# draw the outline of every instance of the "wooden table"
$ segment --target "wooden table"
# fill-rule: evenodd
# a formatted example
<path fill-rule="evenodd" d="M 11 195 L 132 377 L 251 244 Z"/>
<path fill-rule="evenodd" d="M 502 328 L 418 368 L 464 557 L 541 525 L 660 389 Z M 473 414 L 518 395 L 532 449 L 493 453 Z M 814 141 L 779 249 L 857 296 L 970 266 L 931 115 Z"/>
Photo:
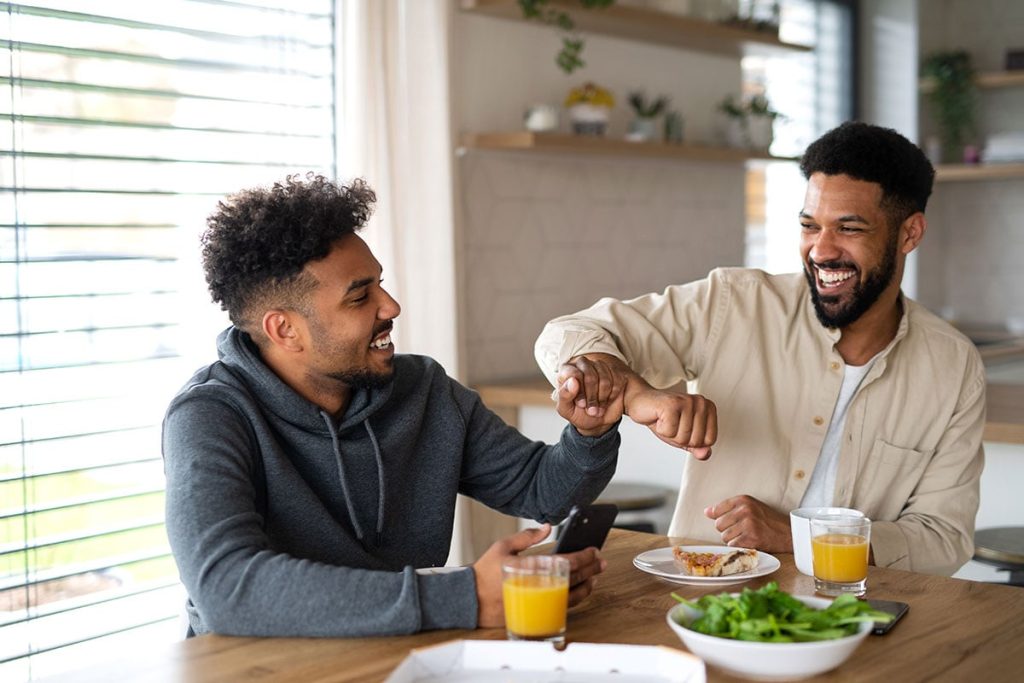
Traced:
<path fill-rule="evenodd" d="M 1024 670 L 1024 589 L 871 567 L 868 580 L 870 597 L 905 601 L 912 607 L 903 619 L 887 636 L 870 636 L 846 664 L 812 681 L 1019 681 Z M 102 683 L 118 679 L 138 683 L 196 683 L 219 681 L 367 682 L 384 680 L 410 649 L 459 638 L 503 639 L 502 628 L 471 631 L 434 631 L 413 636 L 357 639 L 263 639 L 207 635 L 174 644 L 159 654 L 124 660 L 103 667 L 74 673 L 62 680 Z M 637 553 L 669 545 L 667 537 L 613 529 L 602 555 L 610 562 L 593 595 L 569 613 L 568 636 L 570 642 L 607 642 L 664 645 L 683 649 L 681 643 L 664 622 L 666 613 L 675 603 L 670 594 L 673 590 L 692 598 L 715 590 L 670 584 L 633 568 L 631 561 Z M 756 587 L 775 580 L 786 592 L 813 595 L 813 580 L 797 572 L 791 555 L 779 554 L 782 567 L 774 574 L 741 584 Z M 708 682 L 742 681 L 708 667 Z"/>

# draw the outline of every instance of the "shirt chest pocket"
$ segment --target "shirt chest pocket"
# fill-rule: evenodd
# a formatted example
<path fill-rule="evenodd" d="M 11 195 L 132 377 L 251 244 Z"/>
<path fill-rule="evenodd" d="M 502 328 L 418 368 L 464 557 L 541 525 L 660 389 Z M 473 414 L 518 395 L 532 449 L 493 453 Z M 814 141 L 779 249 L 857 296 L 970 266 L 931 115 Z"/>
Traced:
<path fill-rule="evenodd" d="M 881 521 L 891 521 L 897 519 L 918 485 L 926 469 L 930 453 L 896 446 L 879 439 L 874 442 L 867 459 L 863 464 L 857 484 L 858 493 L 855 497 L 854 506 L 864 511 L 869 517 Z"/>

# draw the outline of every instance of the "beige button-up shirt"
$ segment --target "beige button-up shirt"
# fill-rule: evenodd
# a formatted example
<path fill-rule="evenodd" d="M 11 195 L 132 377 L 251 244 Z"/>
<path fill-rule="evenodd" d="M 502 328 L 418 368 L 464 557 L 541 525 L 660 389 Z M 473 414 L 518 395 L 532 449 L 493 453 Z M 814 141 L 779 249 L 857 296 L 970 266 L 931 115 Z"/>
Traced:
<path fill-rule="evenodd" d="M 816 463 L 842 383 L 844 362 L 835 347 L 841 332 L 823 327 L 817 320 L 803 273 L 774 276 L 753 269 L 717 269 L 700 281 L 625 301 L 604 298 L 587 310 L 550 321 L 538 339 L 535 351 L 538 363 L 553 383 L 560 364 L 584 352 L 603 352 L 619 356 L 656 388 L 681 387 L 684 382 L 694 382 L 696 391 L 716 402 L 720 435 L 708 462 L 687 457 L 669 535 L 720 542 L 720 536 L 702 509 L 733 496 L 747 493 L 784 513 L 798 507 Z M 969 339 L 913 301 L 901 296 L 904 313 L 894 340 L 883 350 L 851 400 L 844 431 L 834 493 L 834 505 L 859 509 L 873 520 L 871 544 L 877 566 L 950 575 L 971 557 L 983 459 L 981 442 L 985 416 L 985 374 L 980 356 Z"/>

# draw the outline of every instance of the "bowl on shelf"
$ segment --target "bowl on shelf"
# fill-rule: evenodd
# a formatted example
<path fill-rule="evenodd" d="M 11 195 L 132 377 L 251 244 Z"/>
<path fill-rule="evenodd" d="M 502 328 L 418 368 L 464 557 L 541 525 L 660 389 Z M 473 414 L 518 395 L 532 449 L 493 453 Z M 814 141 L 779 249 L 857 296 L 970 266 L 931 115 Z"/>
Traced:
<path fill-rule="evenodd" d="M 666 617 L 668 624 L 691 653 L 704 660 L 707 664 L 733 675 L 761 681 L 790 680 L 813 676 L 834 669 L 847 660 L 872 630 L 872 622 L 862 623 L 855 634 L 832 640 L 808 642 L 778 643 L 742 641 L 704 634 L 686 628 L 703 613 L 685 604 L 679 604 L 670 609 Z M 833 600 L 815 597 L 793 596 L 812 608 L 823 609 Z"/>

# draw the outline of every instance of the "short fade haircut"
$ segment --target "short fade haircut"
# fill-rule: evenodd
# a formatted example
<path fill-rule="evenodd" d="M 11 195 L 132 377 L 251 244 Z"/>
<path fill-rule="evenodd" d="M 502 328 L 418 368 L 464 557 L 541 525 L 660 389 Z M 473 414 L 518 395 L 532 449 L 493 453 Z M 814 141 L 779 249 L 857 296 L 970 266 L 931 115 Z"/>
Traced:
<path fill-rule="evenodd" d="M 864 123 L 848 121 L 826 133 L 808 147 L 800 161 L 800 169 L 806 179 L 819 172 L 828 175 L 846 175 L 854 179 L 880 184 L 882 191 L 881 207 L 887 214 L 895 227 L 915 212 L 924 212 L 933 186 L 935 171 L 928 159 L 919 148 L 894 130 Z"/>
<path fill-rule="evenodd" d="M 259 333 L 263 313 L 270 308 L 282 308 L 308 313 L 307 298 L 317 283 L 302 272 L 307 263 L 325 258 L 338 240 L 361 229 L 369 218 L 376 198 L 374 192 L 359 178 L 345 187 L 311 171 L 304 179 L 294 174 L 268 188 L 262 187 L 244 190 L 226 197 L 207 220 L 207 227 L 201 237 L 203 267 L 212 299 L 227 311 L 233 324 L 253 336 L 259 343 L 263 335 Z"/>

